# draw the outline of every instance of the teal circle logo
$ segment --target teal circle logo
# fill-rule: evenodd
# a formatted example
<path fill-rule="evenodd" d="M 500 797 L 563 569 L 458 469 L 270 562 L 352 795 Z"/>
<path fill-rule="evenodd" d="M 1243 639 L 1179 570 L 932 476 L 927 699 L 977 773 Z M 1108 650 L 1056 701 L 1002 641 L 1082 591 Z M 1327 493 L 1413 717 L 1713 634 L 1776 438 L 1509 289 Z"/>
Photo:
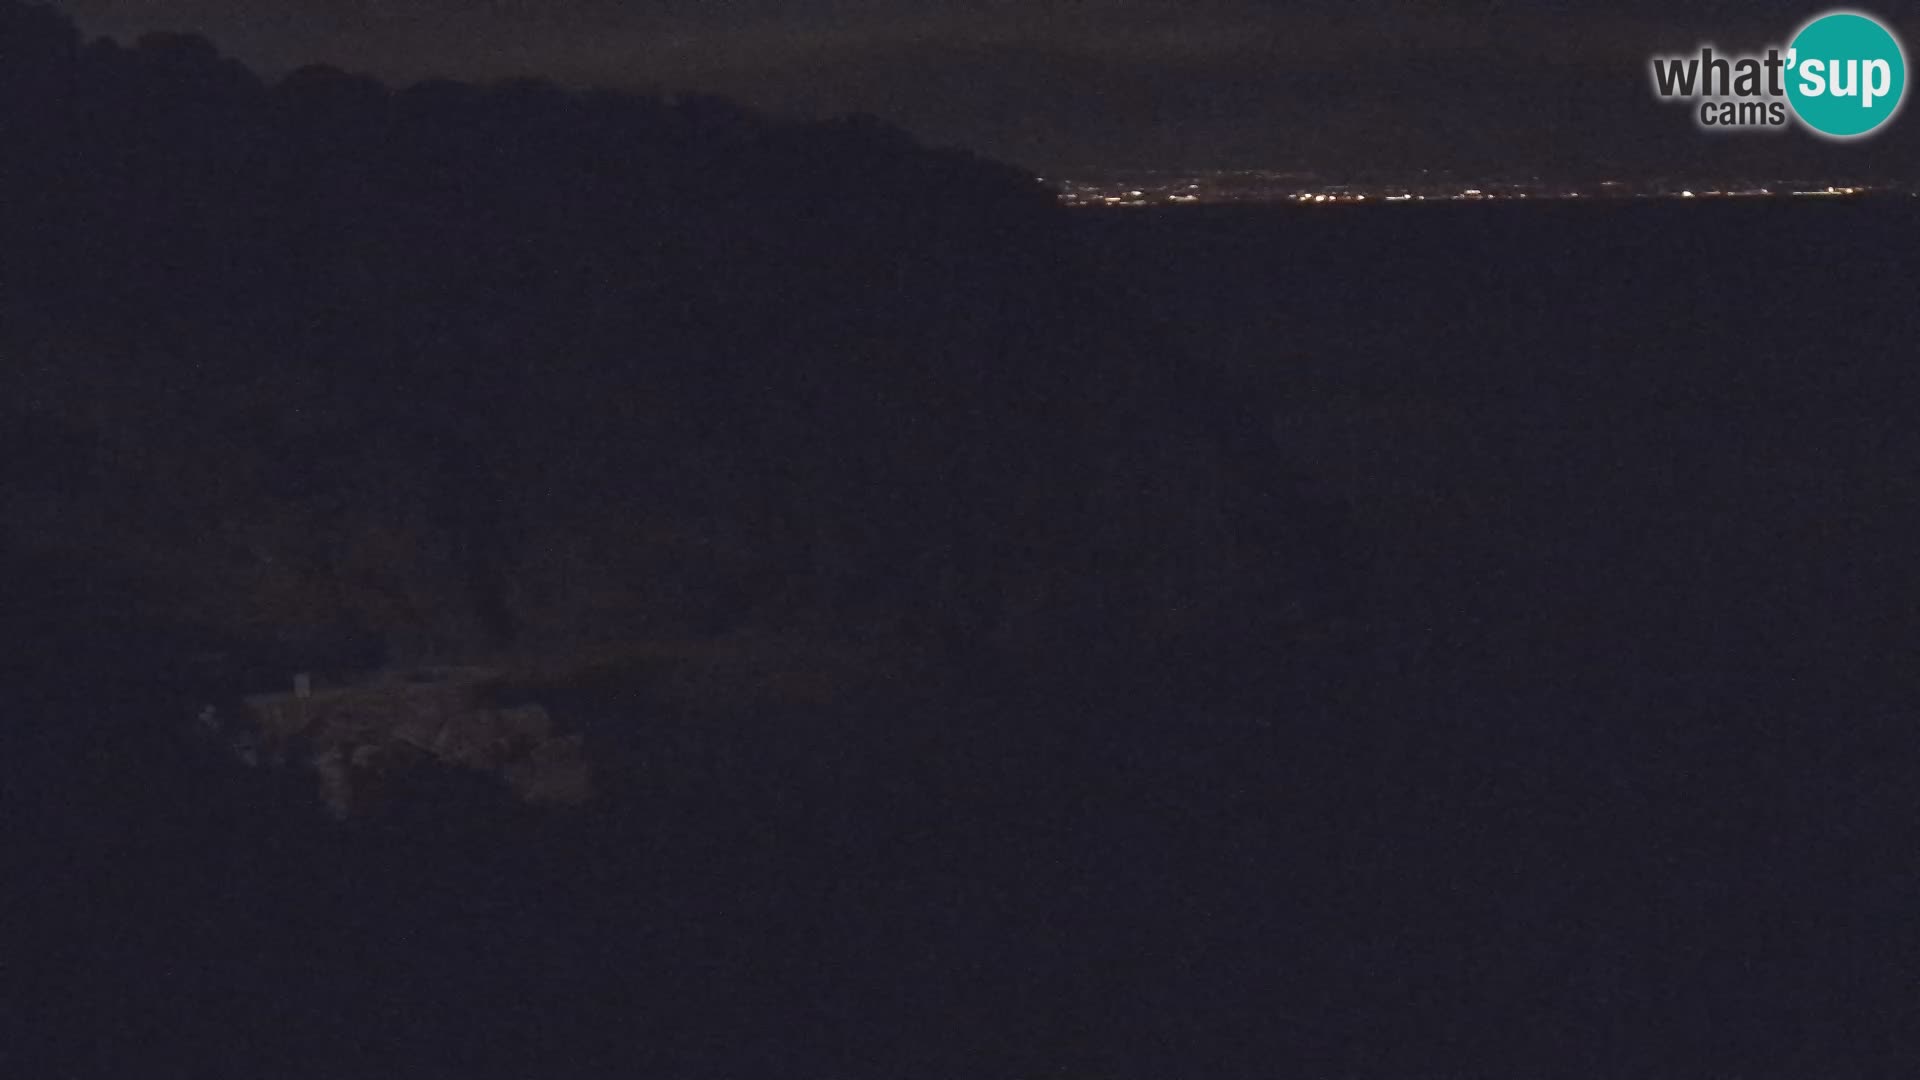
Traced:
<path fill-rule="evenodd" d="M 1795 114 L 1814 132 L 1840 140 L 1866 135 L 1886 123 L 1898 112 L 1904 95 L 1906 63 L 1901 45 L 1890 31 L 1874 18 L 1854 12 L 1838 11 L 1818 17 L 1801 29 L 1789 46 L 1787 95 Z"/>

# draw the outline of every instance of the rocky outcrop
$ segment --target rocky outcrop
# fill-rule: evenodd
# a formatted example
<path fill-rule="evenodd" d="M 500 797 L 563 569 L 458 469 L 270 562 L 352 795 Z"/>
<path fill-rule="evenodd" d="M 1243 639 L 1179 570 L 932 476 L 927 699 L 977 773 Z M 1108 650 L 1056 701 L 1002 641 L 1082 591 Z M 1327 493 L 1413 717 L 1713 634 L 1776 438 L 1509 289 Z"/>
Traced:
<path fill-rule="evenodd" d="M 198 725 L 205 736 L 222 738 L 241 762 L 252 767 L 310 768 L 316 777 L 322 802 L 334 817 L 341 820 L 370 813 L 403 790 L 417 770 L 435 765 L 478 771 L 499 777 L 519 800 L 533 804 L 577 806 L 594 796 L 593 771 L 581 736 L 559 734 L 548 711 L 539 704 L 498 705 L 500 677 L 486 668 L 440 668 L 389 674 L 351 686 L 314 689 L 297 679 L 294 692 L 247 696 L 240 716 L 229 718 L 203 711 Z"/>

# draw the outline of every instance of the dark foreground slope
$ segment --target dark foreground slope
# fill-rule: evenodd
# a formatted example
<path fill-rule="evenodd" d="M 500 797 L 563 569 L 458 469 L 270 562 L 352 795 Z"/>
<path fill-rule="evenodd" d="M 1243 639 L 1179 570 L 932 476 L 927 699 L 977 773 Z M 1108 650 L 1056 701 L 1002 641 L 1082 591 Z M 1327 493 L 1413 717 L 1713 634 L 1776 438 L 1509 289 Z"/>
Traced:
<path fill-rule="evenodd" d="M 1306 707 L 1342 679 L 1308 658 L 1350 631 L 1357 547 L 1340 542 L 1340 505 L 1266 459 L 1234 394 L 1171 355 L 1047 195 L 1021 174 L 860 121 L 786 126 L 714 102 L 566 93 L 544 85 L 387 87 L 319 68 L 268 86 L 192 37 L 88 44 L 46 9 L 0 4 L 0 528 L 7 818 L 20 832 L 7 873 L 7 1011 L 29 1034 L 0 1040 L 8 1076 L 898 1075 L 1251 1060 L 1225 1037 L 1322 982 L 1266 980 L 1251 953 L 1210 947 L 1197 967 L 1184 935 L 1218 924 L 1307 936 L 1313 888 L 1270 908 L 1253 853 L 1288 829 L 1258 809 L 1275 776 L 1341 775 L 1336 754 L 1282 755 L 1331 713 Z M 533 816 L 474 778 L 431 770 L 383 816 L 335 827 L 321 816 L 312 778 L 243 770 L 179 733 L 205 702 L 384 669 L 475 661 L 571 675 L 524 688 L 595 749 L 604 798 L 573 816 Z M 1199 923 L 1181 885 L 1196 864 L 1232 871 Z M 1182 707 L 1199 699 L 1238 707 L 1198 724 Z M 1297 727 L 1245 710 L 1279 696 Z M 1342 820 L 1298 801 L 1289 816 Z M 1218 991 L 1224 1011 L 1185 1006 Z"/>

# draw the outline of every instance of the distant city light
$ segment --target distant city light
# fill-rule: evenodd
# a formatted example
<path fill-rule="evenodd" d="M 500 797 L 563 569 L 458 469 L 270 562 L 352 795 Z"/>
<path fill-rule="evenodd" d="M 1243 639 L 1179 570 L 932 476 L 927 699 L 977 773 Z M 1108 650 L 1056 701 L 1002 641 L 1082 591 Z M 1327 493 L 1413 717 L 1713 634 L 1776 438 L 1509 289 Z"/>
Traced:
<path fill-rule="evenodd" d="M 1872 186 L 1855 183 L 1792 184 L 1758 178 L 1701 177 L 1686 185 L 1664 182 L 1642 183 L 1616 179 L 1584 184 L 1548 186 L 1537 177 L 1503 178 L 1494 181 L 1465 183 L 1461 176 L 1436 171 L 1395 183 L 1372 183 L 1321 177 L 1303 171 L 1235 170 L 1196 172 L 1143 172 L 1126 178 L 1052 179 L 1060 201 L 1067 206 L 1113 206 L 1144 207 L 1201 204 L 1253 205 L 1286 202 L 1315 205 L 1447 201 L 1521 201 L 1805 197 L 1835 197 L 1879 194 L 1920 195 L 1920 185 Z"/>

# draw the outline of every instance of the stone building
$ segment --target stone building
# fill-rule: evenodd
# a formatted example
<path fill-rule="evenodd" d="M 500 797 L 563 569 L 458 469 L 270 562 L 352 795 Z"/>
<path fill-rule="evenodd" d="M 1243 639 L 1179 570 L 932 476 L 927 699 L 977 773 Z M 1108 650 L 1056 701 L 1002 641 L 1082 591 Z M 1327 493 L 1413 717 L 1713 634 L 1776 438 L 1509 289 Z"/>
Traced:
<path fill-rule="evenodd" d="M 249 743 L 249 763 L 303 764 L 315 771 L 323 802 L 334 817 L 344 820 L 377 807 L 379 795 L 405 785 L 409 772 L 435 764 L 496 774 L 523 802 L 575 806 L 593 797 L 593 775 L 581 736 L 558 734 L 546 709 L 536 703 L 506 707 L 495 704 L 501 678 L 485 668 L 437 668 L 387 675 L 371 682 L 319 689 L 298 678 L 293 692 L 247 696 L 240 731 L 228 733 L 231 741 Z"/>

